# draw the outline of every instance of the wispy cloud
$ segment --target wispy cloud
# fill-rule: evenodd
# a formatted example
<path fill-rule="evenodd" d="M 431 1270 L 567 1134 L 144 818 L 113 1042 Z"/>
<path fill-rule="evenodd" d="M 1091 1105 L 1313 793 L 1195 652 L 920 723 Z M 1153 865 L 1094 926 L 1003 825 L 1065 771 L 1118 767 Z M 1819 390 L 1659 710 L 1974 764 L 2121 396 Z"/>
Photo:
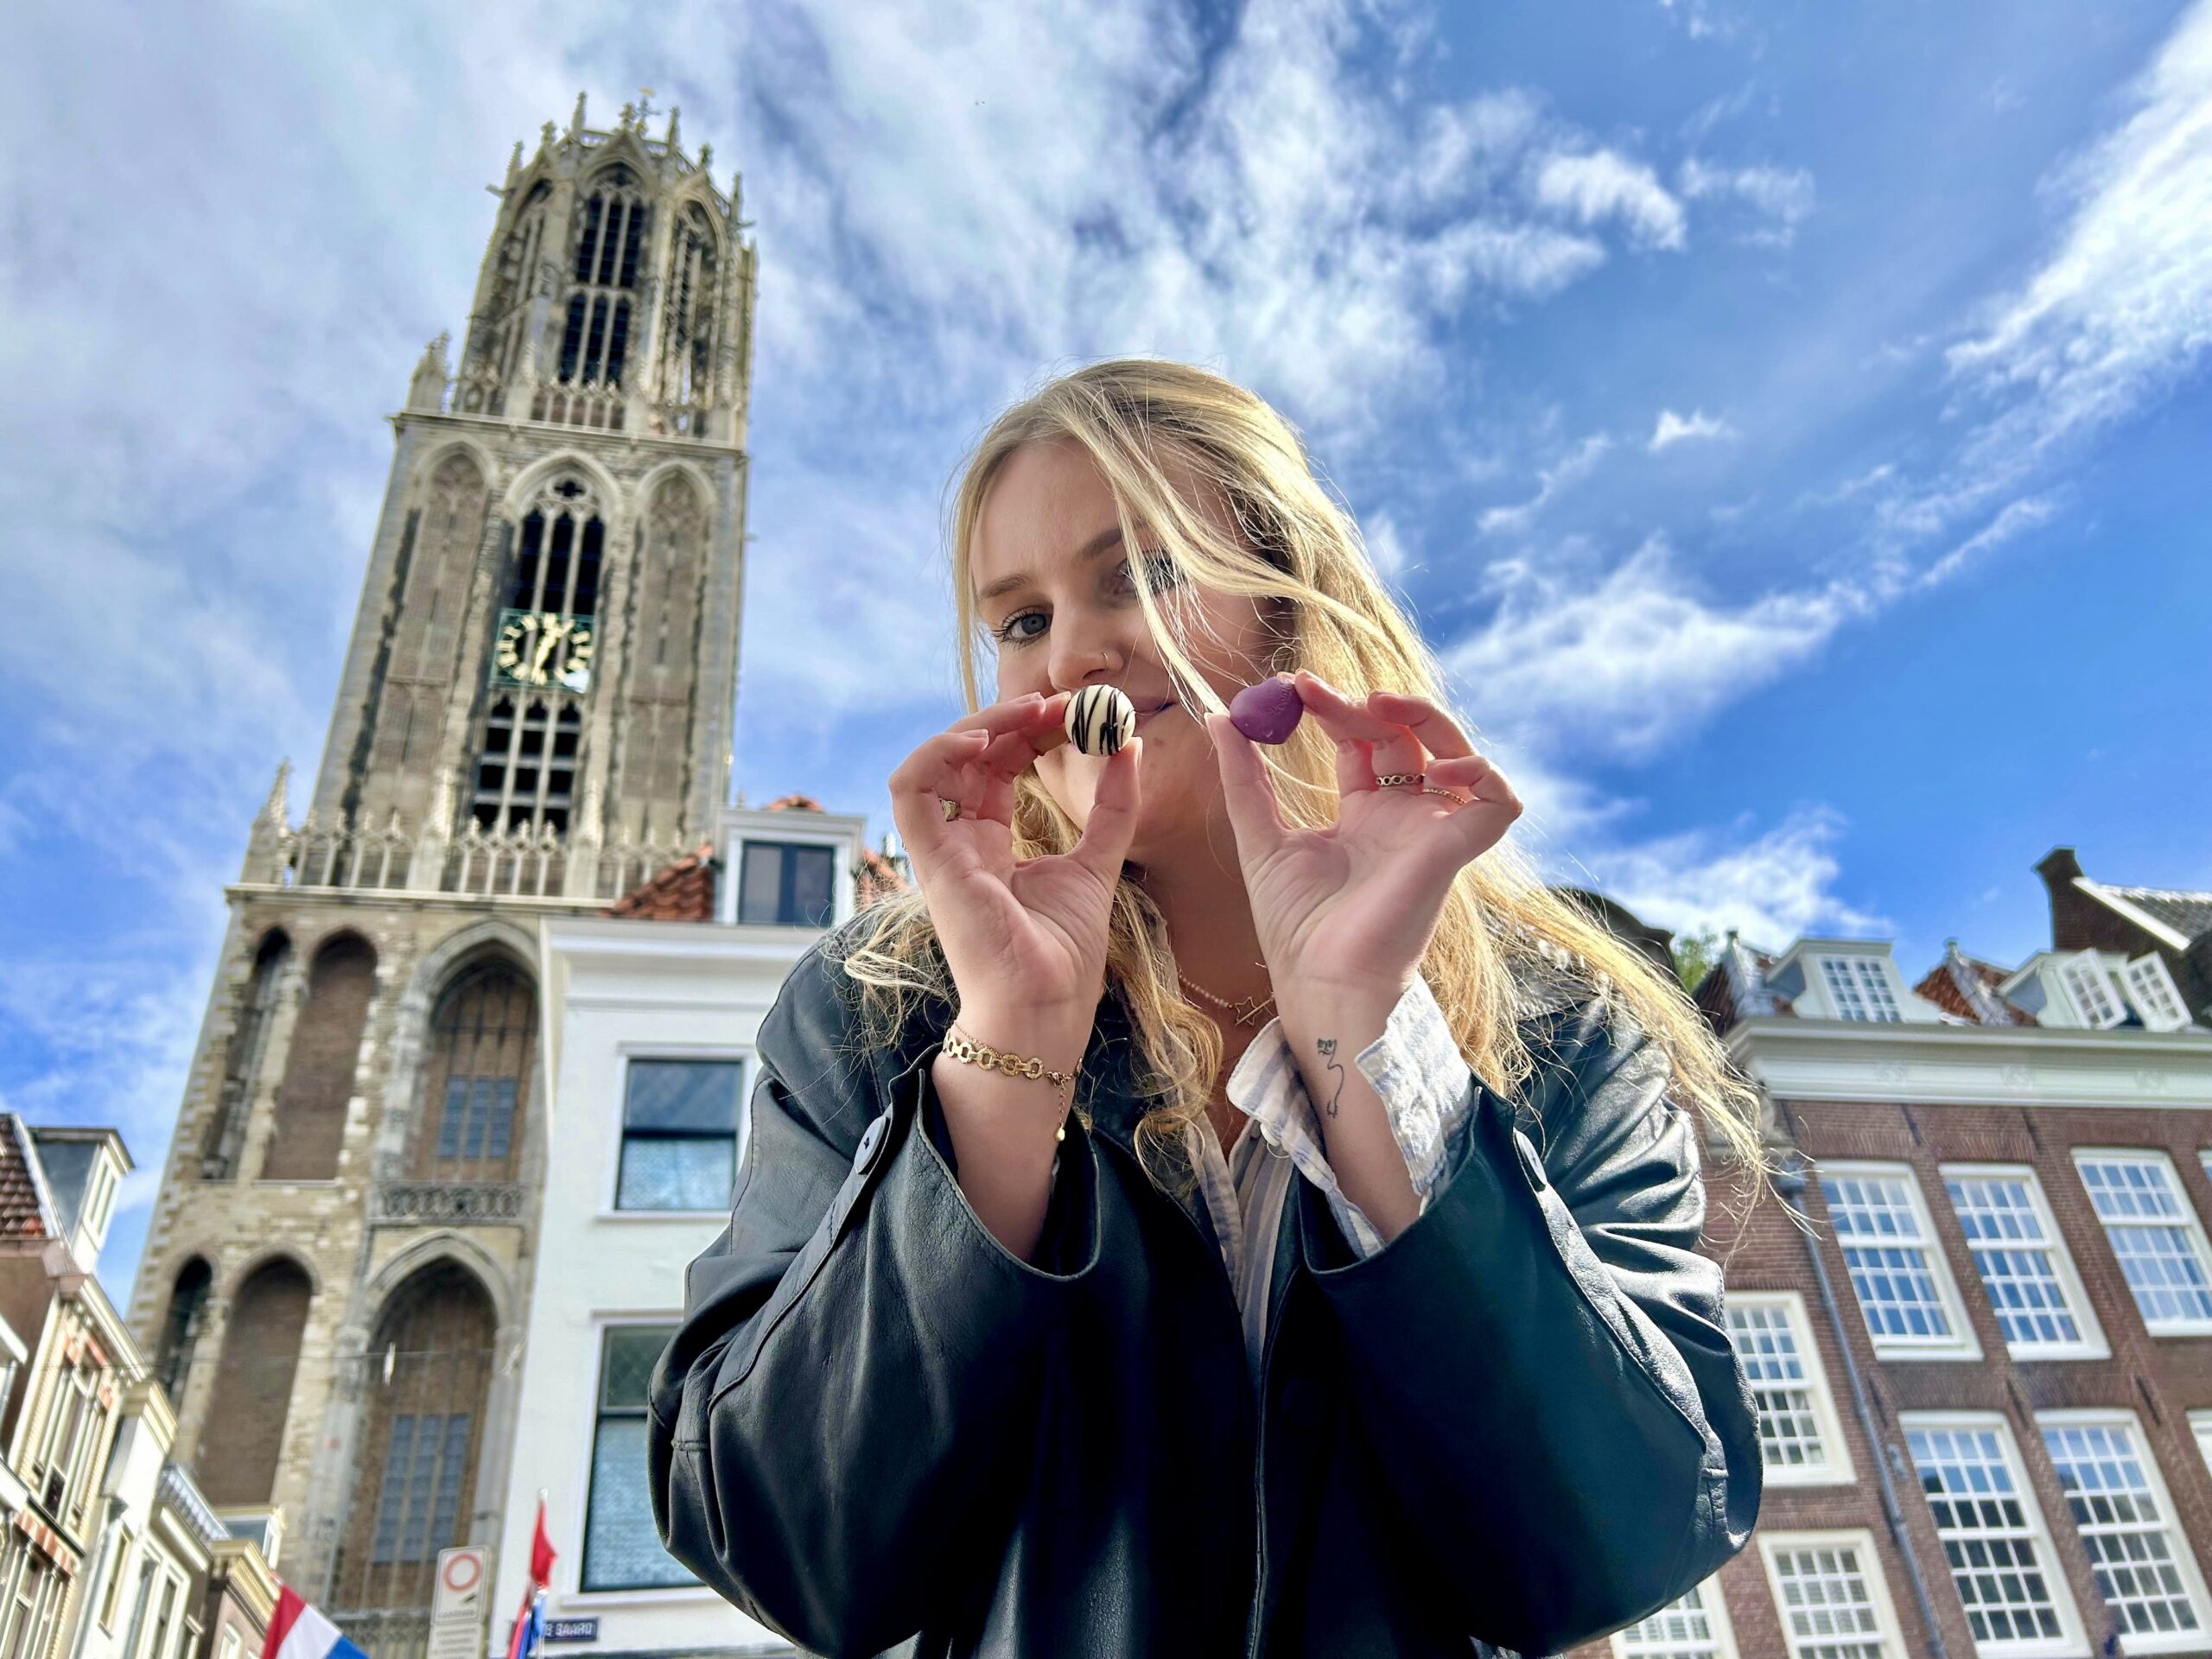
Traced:
<path fill-rule="evenodd" d="M 1646 446 L 1649 453 L 1656 454 L 1685 442 L 1723 440 L 1737 436 L 1736 431 L 1726 420 L 1694 410 L 1687 416 L 1668 408 L 1658 415 L 1653 432 Z"/>
<path fill-rule="evenodd" d="M 1757 832 L 1747 821 L 1660 837 L 1593 854 L 1586 865 L 1605 891 L 1639 916 L 1677 932 L 1736 928 L 1749 938 L 1777 944 L 1814 931 L 1880 937 L 1893 931 L 1887 918 L 1855 907 L 1837 893 L 1844 871 L 1837 847 L 1848 828 L 1842 815 L 1826 806 L 1797 810 L 1773 828 Z"/>
<path fill-rule="evenodd" d="M 1676 178 L 1681 196 L 1691 200 L 1732 200 L 1751 209 L 1758 221 L 1741 233 L 1745 241 L 1787 247 L 1794 239 L 1797 228 L 1815 210 L 1817 194 L 1813 175 L 1807 168 L 1758 164 L 1733 168 L 1713 165 L 1694 157 L 1684 162 Z"/>
<path fill-rule="evenodd" d="M 1570 486 L 1588 476 L 1614 444 L 1611 435 L 1599 432 L 1585 437 L 1550 467 L 1539 470 L 1536 493 L 1519 503 L 1491 507 L 1480 513 L 1477 527 L 1486 535 L 1517 533 L 1526 530 L 1539 513 Z"/>
<path fill-rule="evenodd" d="M 1686 245 L 1685 216 L 1680 203 L 1662 186 L 1651 168 L 1606 148 L 1580 154 L 1555 154 L 1544 158 L 1535 168 L 1531 188 L 1536 201 L 1568 213 L 1587 226 L 1617 219 L 1627 226 L 1634 239 L 1647 246 L 1678 251 Z"/>

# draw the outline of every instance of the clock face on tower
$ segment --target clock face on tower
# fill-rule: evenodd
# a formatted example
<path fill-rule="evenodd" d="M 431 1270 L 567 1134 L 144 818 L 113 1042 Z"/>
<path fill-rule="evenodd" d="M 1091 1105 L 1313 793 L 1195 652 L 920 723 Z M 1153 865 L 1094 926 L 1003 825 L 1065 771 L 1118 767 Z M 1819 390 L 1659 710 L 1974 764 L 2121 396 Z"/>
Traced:
<path fill-rule="evenodd" d="M 594 645 L 593 618 L 538 611 L 508 610 L 502 612 L 493 652 L 493 675 L 496 683 L 533 688 L 559 687 L 581 695 L 588 690 Z"/>

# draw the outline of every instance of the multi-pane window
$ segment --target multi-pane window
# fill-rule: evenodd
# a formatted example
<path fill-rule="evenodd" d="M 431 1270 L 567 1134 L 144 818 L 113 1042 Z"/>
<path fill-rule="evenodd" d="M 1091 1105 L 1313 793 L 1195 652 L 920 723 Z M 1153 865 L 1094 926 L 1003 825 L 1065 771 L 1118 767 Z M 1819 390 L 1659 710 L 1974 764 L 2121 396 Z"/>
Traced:
<path fill-rule="evenodd" d="M 1848 1460 L 1817 1352 L 1809 1340 L 1802 1301 L 1792 1294 L 1732 1294 L 1727 1298 L 1726 1318 L 1732 1344 L 1752 1390 L 1757 1407 L 1765 1477 L 1770 1484 L 1813 1484 L 1851 1478 Z"/>
<path fill-rule="evenodd" d="M 2019 1357 L 2101 1356 L 2106 1351 L 2032 1170 L 1955 1166 L 1944 1170 L 1945 1188 L 1969 1244 L 1972 1257 L 2012 1352 Z"/>
<path fill-rule="evenodd" d="M 2208 1260 L 2204 1241 L 2171 1164 L 2162 1153 L 2075 1152 L 2081 1175 L 2147 1328 L 2155 1333 L 2186 1333 L 2212 1329 L 2212 1260 Z"/>
<path fill-rule="evenodd" d="M 747 840 L 742 844 L 737 920 L 743 924 L 827 927 L 835 921 L 835 851 L 828 845 Z"/>
<path fill-rule="evenodd" d="M 1876 1562 L 1871 1535 L 1862 1531 L 1832 1535 L 1764 1535 L 1760 1541 L 1792 1659 L 1897 1659 L 1902 1651 Z"/>
<path fill-rule="evenodd" d="M 457 1524 L 461 1489 L 468 1459 L 471 1416 L 465 1413 L 397 1414 L 393 1417 L 371 1550 L 375 1563 L 428 1562 L 458 1539 Z"/>
<path fill-rule="evenodd" d="M 1694 1586 L 1679 1599 L 1612 1637 L 1615 1659 L 1736 1659 L 1736 1652 L 1720 1585 L 1716 1577 Z"/>
<path fill-rule="evenodd" d="M 649 230 L 650 209 L 632 172 L 618 163 L 593 178 L 578 213 L 572 289 L 560 348 L 559 378 L 562 382 L 621 385 L 632 327 L 632 298 Z"/>
<path fill-rule="evenodd" d="M 646 1481 L 647 1387 L 654 1363 L 675 1331 L 672 1325 L 620 1325 L 604 1331 L 581 1580 L 584 1591 L 629 1590 L 692 1585 L 695 1577 L 661 1548 L 651 1510 Z"/>
<path fill-rule="evenodd" d="M 2123 1023 L 2126 1011 L 2113 989 L 2109 974 L 2094 951 L 2086 951 L 2063 961 L 2059 967 L 2060 978 L 2085 1027 L 2105 1029 Z"/>
<path fill-rule="evenodd" d="M 1985 1655 L 2033 1653 L 2074 1643 L 2075 1618 L 2061 1573 L 2052 1565 L 2052 1548 L 2000 1418 L 1943 1421 L 1905 1418 L 1906 1440 L 1977 1649 Z"/>
<path fill-rule="evenodd" d="M 1824 984 L 1839 1018 L 1859 1021 L 1900 1022 L 1901 1014 L 1891 988 L 1884 962 L 1869 957 L 1817 957 Z"/>
<path fill-rule="evenodd" d="M 2162 1480 L 2143 1446 L 2132 1414 L 2054 1412 L 2037 1420 L 2099 1586 L 2130 1652 L 2202 1646 L 2204 1586 L 2173 1513 Z"/>
<path fill-rule="evenodd" d="M 626 1068 L 623 1141 L 617 1180 L 616 1207 L 622 1210 L 718 1211 L 728 1207 L 738 1162 L 743 1114 L 743 1065 L 734 1059 L 675 1059 L 632 1058 Z"/>
<path fill-rule="evenodd" d="M 1903 1166 L 1837 1166 L 1823 1170 L 1820 1182 L 1828 1202 L 1833 1225 L 1868 1330 L 1878 1351 L 1888 1357 L 1979 1353 L 1937 1250 L 1911 1170 Z"/>
<path fill-rule="evenodd" d="M 564 834 L 574 803 L 575 779 L 582 729 L 580 710 L 573 701 L 538 696 L 501 696 L 489 706 L 472 809 L 479 823 L 490 830 L 535 829 L 543 824 Z"/>
<path fill-rule="evenodd" d="M 2123 973 L 2128 994 L 2145 1027 L 2153 1030 L 2175 1030 L 2190 1024 L 2190 1018 L 2164 961 L 2153 953 L 2127 963 Z"/>

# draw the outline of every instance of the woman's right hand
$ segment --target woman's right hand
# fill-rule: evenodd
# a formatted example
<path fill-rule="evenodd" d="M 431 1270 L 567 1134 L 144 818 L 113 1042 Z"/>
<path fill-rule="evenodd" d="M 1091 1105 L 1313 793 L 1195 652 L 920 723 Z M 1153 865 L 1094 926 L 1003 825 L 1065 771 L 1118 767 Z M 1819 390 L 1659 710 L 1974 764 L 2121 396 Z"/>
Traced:
<path fill-rule="evenodd" d="M 1087 1032 L 1102 996 L 1112 899 L 1137 823 L 1141 738 L 1135 738 L 1103 762 L 1090 816 L 1077 845 L 1066 854 L 1015 861 L 1011 826 L 1015 781 L 1043 753 L 1066 741 L 1063 723 L 1068 692 L 1045 697 L 1034 693 L 979 709 L 918 746 L 889 779 L 893 815 L 964 1010 L 1071 1021 Z M 960 817 L 945 820 L 939 799 L 959 800 Z"/>

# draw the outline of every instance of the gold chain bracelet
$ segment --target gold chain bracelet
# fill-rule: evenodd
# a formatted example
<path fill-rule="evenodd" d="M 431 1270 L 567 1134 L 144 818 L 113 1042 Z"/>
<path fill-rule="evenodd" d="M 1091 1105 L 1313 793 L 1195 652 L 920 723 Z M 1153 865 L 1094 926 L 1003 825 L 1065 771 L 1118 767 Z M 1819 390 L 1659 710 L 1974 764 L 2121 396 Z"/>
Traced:
<path fill-rule="evenodd" d="M 1009 1076 L 1051 1081 L 1065 1108 L 1074 1079 L 1072 1074 L 1050 1068 L 1038 1057 L 1023 1057 L 978 1044 L 956 1030 L 948 1030 L 941 1051 L 955 1059 Z M 1056 1132 L 1056 1140 L 1065 1141 L 1065 1112 L 1062 1123 Z"/>

